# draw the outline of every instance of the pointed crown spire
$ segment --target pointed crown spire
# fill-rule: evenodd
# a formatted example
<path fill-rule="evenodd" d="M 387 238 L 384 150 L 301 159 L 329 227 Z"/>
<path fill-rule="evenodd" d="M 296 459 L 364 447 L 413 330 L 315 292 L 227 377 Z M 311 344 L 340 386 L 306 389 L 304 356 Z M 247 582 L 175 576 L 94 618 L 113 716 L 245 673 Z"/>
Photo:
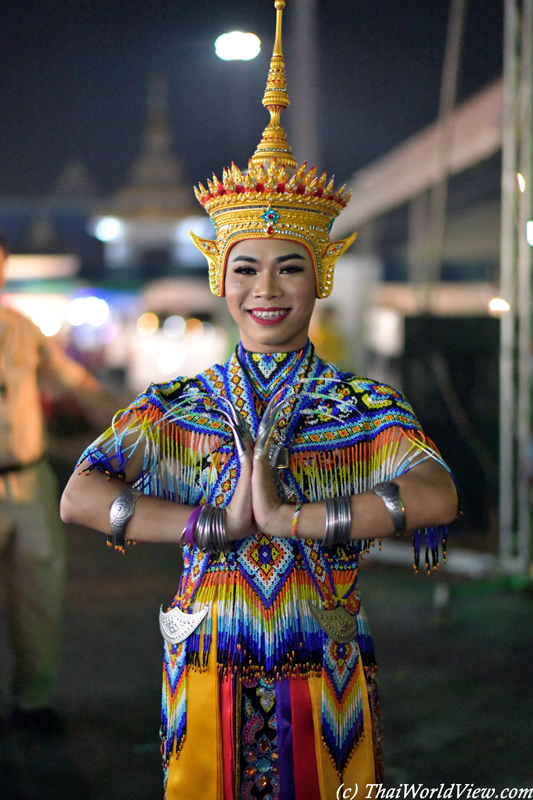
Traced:
<path fill-rule="evenodd" d="M 274 159 L 280 167 L 281 165 L 295 170 L 297 164 L 288 142 L 286 134 L 280 122 L 281 113 L 289 104 L 282 46 L 282 16 L 285 5 L 285 0 L 275 0 L 276 16 L 276 30 L 274 46 L 264 95 L 262 103 L 270 111 L 270 121 L 265 129 L 261 140 L 251 160 L 252 164 L 257 167 L 261 165 L 268 166 Z"/>
<path fill-rule="evenodd" d="M 347 204 L 351 193 L 345 191 L 345 185 L 336 191 L 326 173 L 318 177 L 316 165 L 308 168 L 306 161 L 298 167 L 280 122 L 281 112 L 289 105 L 281 40 L 283 11 L 286 0 L 274 0 L 277 13 L 275 42 L 263 102 L 270 113 L 270 121 L 265 129 L 261 140 L 245 171 L 241 171 L 235 164 L 224 169 L 221 178 L 214 174 L 212 180 L 207 180 L 207 189 L 200 183 L 195 192 L 197 199 L 209 215 L 215 227 L 216 236 L 214 240 L 204 239 L 191 232 L 191 239 L 208 260 L 210 288 L 215 295 L 223 297 L 227 259 L 232 246 L 241 240 L 259 238 L 277 238 L 293 241 L 306 247 L 312 260 L 316 281 L 316 297 L 325 298 L 331 293 L 335 263 L 354 241 L 355 233 L 345 239 L 331 242 L 328 236 L 334 220 Z"/>

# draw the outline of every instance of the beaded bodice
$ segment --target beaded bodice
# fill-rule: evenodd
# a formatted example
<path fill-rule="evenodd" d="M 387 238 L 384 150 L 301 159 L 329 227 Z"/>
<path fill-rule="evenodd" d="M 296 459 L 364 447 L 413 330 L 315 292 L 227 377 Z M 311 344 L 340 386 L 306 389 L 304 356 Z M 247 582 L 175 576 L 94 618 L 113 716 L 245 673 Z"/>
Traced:
<path fill-rule="evenodd" d="M 237 347 L 236 356 L 254 394 L 264 404 L 268 403 L 271 398 L 280 388 L 291 385 L 303 364 L 313 356 L 313 345 L 308 341 L 302 350 L 290 352 L 258 353 L 249 351 L 244 349 L 240 341 Z"/>

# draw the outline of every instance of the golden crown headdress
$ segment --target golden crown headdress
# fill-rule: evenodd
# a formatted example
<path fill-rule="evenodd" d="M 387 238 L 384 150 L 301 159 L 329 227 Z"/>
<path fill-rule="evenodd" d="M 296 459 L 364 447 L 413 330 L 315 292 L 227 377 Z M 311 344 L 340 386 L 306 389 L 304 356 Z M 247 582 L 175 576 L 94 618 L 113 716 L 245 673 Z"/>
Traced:
<path fill-rule="evenodd" d="M 356 234 L 342 240 L 330 242 L 329 233 L 334 220 L 348 203 L 352 192 L 344 194 L 345 186 L 337 191 L 333 189 L 333 178 L 328 181 L 326 173 L 317 178 L 317 167 L 307 168 L 306 161 L 298 168 L 280 121 L 281 112 L 289 105 L 281 40 L 282 15 L 286 0 L 276 0 L 276 36 L 263 103 L 270 113 L 270 121 L 244 175 L 233 163 L 231 168 L 224 168 L 221 181 L 214 173 L 207 189 L 201 184 L 195 190 L 196 197 L 212 219 L 216 232 L 216 240 L 203 239 L 191 232 L 191 238 L 208 260 L 210 288 L 215 295 L 223 297 L 227 257 L 232 246 L 242 240 L 252 238 L 274 238 L 291 240 L 304 245 L 310 254 L 315 272 L 317 297 L 324 298 L 330 294 L 333 286 L 333 274 L 336 261 L 354 241 Z"/>

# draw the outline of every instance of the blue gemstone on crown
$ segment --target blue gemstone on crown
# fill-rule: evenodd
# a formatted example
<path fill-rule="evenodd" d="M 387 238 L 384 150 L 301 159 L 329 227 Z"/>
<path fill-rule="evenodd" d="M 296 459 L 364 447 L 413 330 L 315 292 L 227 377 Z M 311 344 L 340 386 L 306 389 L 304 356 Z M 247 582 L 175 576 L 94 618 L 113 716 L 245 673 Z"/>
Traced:
<path fill-rule="evenodd" d="M 267 208 L 260 216 L 263 220 L 266 226 L 274 228 L 280 216 L 278 212 L 270 207 Z"/>

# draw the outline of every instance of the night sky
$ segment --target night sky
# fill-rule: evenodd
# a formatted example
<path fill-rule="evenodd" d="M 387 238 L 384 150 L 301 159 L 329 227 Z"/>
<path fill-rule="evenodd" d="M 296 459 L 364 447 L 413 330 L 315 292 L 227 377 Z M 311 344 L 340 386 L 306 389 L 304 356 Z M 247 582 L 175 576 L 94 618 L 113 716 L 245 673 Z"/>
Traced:
<path fill-rule="evenodd" d="M 145 118 L 147 78 L 156 71 L 168 76 L 169 114 L 177 152 L 183 163 L 186 182 L 204 180 L 233 160 L 243 165 L 254 150 L 269 116 L 261 103 L 276 19 L 272 0 L 152 0 L 148 3 L 124 0 L 3 0 L 0 15 L 0 195 L 40 195 L 52 189 L 68 160 L 83 159 L 103 194 L 118 189 L 139 149 Z M 445 0 L 318 0 L 320 41 L 318 49 L 322 162 L 319 166 L 344 179 L 432 120 L 436 115 L 449 2 Z M 460 100 L 484 86 L 501 73 L 502 0 L 470 0 L 460 87 Z M 215 36 L 233 29 L 250 30 L 262 38 L 263 53 L 253 62 L 220 62 L 213 50 Z M 285 13 L 284 39 L 290 95 L 290 0 Z M 283 119 L 290 131 L 290 108 Z"/>

